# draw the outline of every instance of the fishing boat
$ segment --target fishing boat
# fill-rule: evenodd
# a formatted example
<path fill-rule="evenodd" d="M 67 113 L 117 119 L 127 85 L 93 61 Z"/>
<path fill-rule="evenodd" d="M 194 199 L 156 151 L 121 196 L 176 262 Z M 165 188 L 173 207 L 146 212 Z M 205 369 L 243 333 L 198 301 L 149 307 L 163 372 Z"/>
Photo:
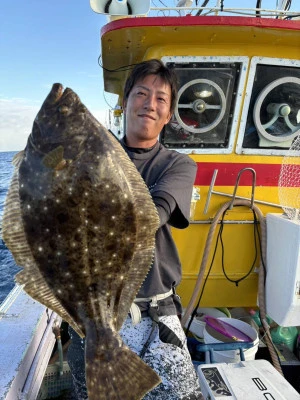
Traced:
<path fill-rule="evenodd" d="M 198 1 L 163 2 L 134 0 L 90 0 L 90 7 L 97 13 L 107 15 L 107 21 L 100 33 L 101 56 L 98 63 L 102 67 L 105 92 L 118 100 L 110 110 L 112 130 L 119 138 L 127 128 L 122 109 L 124 83 L 133 65 L 152 58 L 160 59 L 177 73 L 180 83 L 176 108 L 171 120 L 161 133 L 160 141 L 166 147 L 188 155 L 196 162 L 198 167 L 191 204 L 191 224 L 186 230 L 172 230 L 183 266 L 183 278 L 178 290 L 185 308 L 183 323 L 189 330 L 200 309 L 221 310 L 227 315 L 238 310 L 244 318 L 259 311 L 261 324 L 273 350 L 270 359 L 278 370 L 284 367 L 283 376 L 300 393 L 300 362 L 295 352 L 279 355 L 274 349 L 268 318 L 278 327 L 300 327 L 300 288 L 299 179 L 296 172 L 300 165 L 298 147 L 294 147 L 300 132 L 300 12 L 289 12 L 292 0 L 283 0 L 272 9 L 264 9 L 259 1 L 251 8 L 227 8 L 224 1 L 210 2 L 205 0 L 201 6 Z M 17 360 L 15 368 L 0 377 L 0 397 L 7 400 L 44 398 L 40 388 L 55 341 L 52 327 L 61 323 L 60 319 L 35 302 L 32 315 L 27 317 L 28 326 L 22 327 L 28 334 L 23 344 L 10 359 Z M 16 318 L 28 310 L 27 302 L 34 302 L 19 288 L 15 288 L 0 310 L 0 334 L 11 322 L 10 314 Z M 294 217 L 288 218 L 289 209 Z M 59 369 L 63 376 L 63 363 Z"/>

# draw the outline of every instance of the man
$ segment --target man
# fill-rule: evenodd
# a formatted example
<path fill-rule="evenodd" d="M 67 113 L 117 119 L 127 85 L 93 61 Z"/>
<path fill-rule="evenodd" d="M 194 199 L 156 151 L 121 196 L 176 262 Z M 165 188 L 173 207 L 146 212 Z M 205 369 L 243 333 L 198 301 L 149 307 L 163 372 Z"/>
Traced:
<path fill-rule="evenodd" d="M 165 67 L 161 61 L 153 59 L 139 64 L 135 66 L 125 85 L 123 106 L 126 120 L 126 133 L 121 142 L 126 152 L 137 168 L 147 185 L 157 208 L 160 220 L 160 226 L 156 235 L 156 246 L 154 260 L 151 269 L 142 286 L 130 314 L 124 323 L 120 333 L 124 343 L 134 351 L 157 372 L 163 382 L 145 396 L 144 399 L 174 400 L 178 399 L 191 400 L 202 399 L 198 381 L 186 344 L 186 338 L 179 319 L 182 310 L 179 298 L 174 290 L 181 280 L 181 266 L 176 247 L 171 235 L 171 226 L 182 229 L 188 226 L 192 190 L 196 172 L 196 164 L 188 156 L 167 149 L 159 143 L 158 138 L 165 125 L 169 122 L 175 107 L 177 92 L 177 78 L 175 72 Z M 78 339 L 74 335 L 73 346 Z M 70 361 L 71 369 L 76 367 Z"/>

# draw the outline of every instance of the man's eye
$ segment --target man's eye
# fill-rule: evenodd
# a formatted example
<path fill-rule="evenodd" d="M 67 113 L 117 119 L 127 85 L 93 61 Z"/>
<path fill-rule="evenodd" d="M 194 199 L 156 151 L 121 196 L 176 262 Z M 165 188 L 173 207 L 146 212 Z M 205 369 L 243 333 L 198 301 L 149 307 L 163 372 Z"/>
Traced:
<path fill-rule="evenodd" d="M 140 91 L 138 91 L 137 94 L 140 95 L 145 95 L 145 93 Z"/>

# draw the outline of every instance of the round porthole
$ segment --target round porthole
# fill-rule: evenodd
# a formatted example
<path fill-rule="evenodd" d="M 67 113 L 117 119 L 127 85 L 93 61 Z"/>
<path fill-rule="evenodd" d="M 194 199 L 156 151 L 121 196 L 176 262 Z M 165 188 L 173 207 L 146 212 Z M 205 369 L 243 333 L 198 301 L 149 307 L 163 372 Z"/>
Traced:
<path fill-rule="evenodd" d="M 256 100 L 253 111 L 253 115 L 254 123 L 259 134 L 268 141 L 273 142 L 285 142 L 292 139 L 300 134 L 300 107 L 299 103 L 300 85 L 300 79 L 295 77 L 283 77 L 270 83 L 261 91 Z"/>
<path fill-rule="evenodd" d="M 220 86 L 211 80 L 203 79 L 195 79 L 184 84 L 180 89 L 178 93 L 178 99 L 176 108 L 174 114 L 178 123 L 186 130 L 193 133 L 204 133 L 209 131 L 216 127 L 221 121 L 224 116 L 226 109 L 226 99 L 223 91 Z"/>

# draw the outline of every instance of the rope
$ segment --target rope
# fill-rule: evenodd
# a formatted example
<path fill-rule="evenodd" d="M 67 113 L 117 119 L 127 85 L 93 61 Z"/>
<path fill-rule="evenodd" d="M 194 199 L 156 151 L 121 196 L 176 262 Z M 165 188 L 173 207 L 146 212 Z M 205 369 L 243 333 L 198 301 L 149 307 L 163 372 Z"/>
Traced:
<path fill-rule="evenodd" d="M 244 206 L 250 208 L 257 214 L 261 229 L 261 256 L 259 272 L 258 292 L 259 298 L 259 304 L 263 328 L 264 328 L 265 332 L 266 343 L 269 350 L 272 362 L 276 370 L 283 375 L 278 355 L 274 347 L 266 317 L 265 286 L 265 266 L 264 261 L 266 258 L 266 221 L 260 209 L 249 200 L 236 199 L 236 200 L 225 203 L 219 210 L 213 219 L 209 230 L 205 246 L 202 260 L 198 276 L 193 293 L 181 321 L 182 326 L 184 327 L 190 317 L 193 310 L 200 291 L 205 272 L 212 243 L 214 236 L 215 230 L 222 215 L 230 206 Z"/>
<path fill-rule="evenodd" d="M 219 210 L 216 215 L 213 219 L 209 230 L 205 246 L 202 260 L 198 276 L 192 296 L 183 316 L 181 322 L 182 326 L 186 326 L 185 325 L 189 318 L 195 305 L 200 289 L 204 276 L 211 246 L 215 231 L 219 220 L 222 215 L 231 204 L 231 201 L 224 204 Z M 232 204 L 236 205 L 237 202 L 241 202 L 241 200 L 237 200 Z M 247 204 L 250 203 L 250 201 L 247 201 Z"/>
<path fill-rule="evenodd" d="M 270 332 L 270 328 L 267 321 L 266 305 L 265 292 L 265 285 L 266 271 L 265 267 L 264 260 L 266 260 L 266 244 L 267 240 L 266 229 L 266 221 L 262 214 L 258 208 L 259 212 L 258 213 L 260 222 L 261 232 L 261 259 L 259 271 L 258 292 L 259 306 L 261 323 L 265 332 L 265 341 L 267 345 L 271 358 L 273 364 L 276 370 L 283 376 L 284 376 L 279 359 L 272 340 Z"/>

